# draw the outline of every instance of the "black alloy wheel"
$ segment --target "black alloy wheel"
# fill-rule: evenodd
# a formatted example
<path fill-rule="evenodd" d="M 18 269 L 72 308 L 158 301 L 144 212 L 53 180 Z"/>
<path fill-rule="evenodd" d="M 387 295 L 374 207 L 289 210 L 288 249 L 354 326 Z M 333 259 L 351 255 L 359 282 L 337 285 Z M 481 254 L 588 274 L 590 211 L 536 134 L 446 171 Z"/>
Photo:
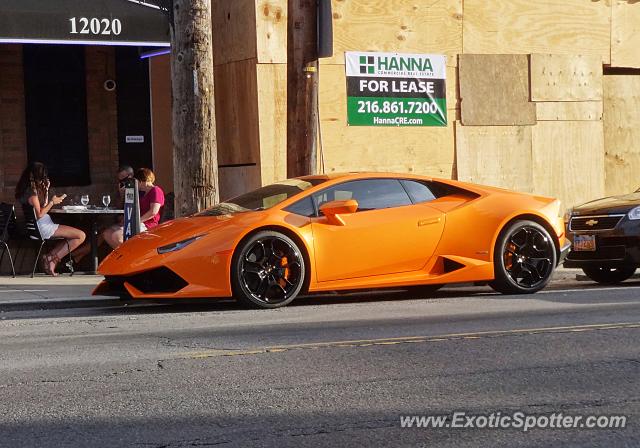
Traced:
<path fill-rule="evenodd" d="M 548 231 L 541 225 L 532 221 L 522 220 L 514 223 L 501 233 L 496 246 L 494 258 L 495 280 L 489 284 L 494 290 L 506 294 L 521 294 L 534 293 L 545 287 L 551 279 L 557 263 L 557 254 L 555 244 Z"/>
<path fill-rule="evenodd" d="M 627 265 L 629 266 L 613 267 L 584 267 L 583 270 L 586 276 L 596 282 L 603 284 L 615 284 L 623 282 L 633 276 L 636 270 L 636 265 Z"/>
<path fill-rule="evenodd" d="M 305 260 L 300 249 L 292 239 L 282 233 L 271 231 L 261 231 L 248 239 L 239 247 L 234 256 L 232 272 L 232 284 L 234 296 L 238 301 L 248 306 L 271 309 L 285 306 L 295 299 L 302 289 L 305 281 Z"/>

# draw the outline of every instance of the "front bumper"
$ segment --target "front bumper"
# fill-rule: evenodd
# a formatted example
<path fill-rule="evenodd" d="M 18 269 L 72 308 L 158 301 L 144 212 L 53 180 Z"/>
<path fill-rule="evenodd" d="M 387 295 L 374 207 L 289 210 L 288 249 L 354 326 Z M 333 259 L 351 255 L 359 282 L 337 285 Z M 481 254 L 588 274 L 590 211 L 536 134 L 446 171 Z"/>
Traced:
<path fill-rule="evenodd" d="M 140 296 L 169 296 L 177 294 L 189 284 L 184 279 L 171 270 L 165 267 L 158 268 L 143 272 L 138 274 L 125 276 L 105 276 L 105 280 L 99 284 L 93 292 L 94 295 L 115 296 L 129 296 L 133 297 Z"/>
<path fill-rule="evenodd" d="M 596 247 L 596 251 L 570 251 L 564 262 L 564 267 L 569 268 L 598 267 L 608 267 L 613 268 L 632 265 L 640 267 L 640 224 L 636 221 L 626 221 L 620 223 L 615 229 L 593 232 L 568 232 L 567 235 L 573 242 L 575 235 L 582 234 L 595 235 Z"/>

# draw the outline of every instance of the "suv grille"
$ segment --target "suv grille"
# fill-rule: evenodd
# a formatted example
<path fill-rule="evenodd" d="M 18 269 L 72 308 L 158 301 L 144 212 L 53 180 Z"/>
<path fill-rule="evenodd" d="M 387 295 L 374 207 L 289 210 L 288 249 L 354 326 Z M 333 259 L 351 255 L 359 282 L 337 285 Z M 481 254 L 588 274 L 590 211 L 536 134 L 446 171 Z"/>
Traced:
<path fill-rule="evenodd" d="M 573 217 L 571 218 L 569 227 L 570 231 L 597 231 L 614 229 L 624 216 L 625 215 L 610 215 L 606 216 L 587 216 Z"/>

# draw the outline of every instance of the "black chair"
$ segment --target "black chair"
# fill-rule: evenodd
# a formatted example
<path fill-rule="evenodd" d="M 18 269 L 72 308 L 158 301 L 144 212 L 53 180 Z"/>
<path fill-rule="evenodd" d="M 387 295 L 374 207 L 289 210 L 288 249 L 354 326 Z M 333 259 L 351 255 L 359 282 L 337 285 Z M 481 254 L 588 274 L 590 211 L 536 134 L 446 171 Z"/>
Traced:
<path fill-rule="evenodd" d="M 23 205 L 25 224 L 25 233 L 29 240 L 40 242 L 39 248 L 37 254 L 34 264 L 31 276 L 33 278 L 41 255 L 42 249 L 47 242 L 52 241 L 65 241 L 68 249 L 69 254 L 71 253 L 69 241 L 68 239 L 61 237 L 52 237 L 48 239 L 43 239 L 37 224 L 37 218 L 34 207 L 27 205 Z M 69 261 L 65 264 L 69 270 L 72 277 L 74 271 L 73 262 L 73 258 L 69 255 Z"/>
<path fill-rule="evenodd" d="M 13 260 L 8 244 L 9 238 L 10 238 L 9 229 L 15 220 L 15 210 L 13 204 L 4 203 L 0 203 L 0 246 L 2 249 L 2 253 L 0 256 L 0 266 L 6 252 L 8 255 L 12 271 L 13 279 L 16 275 Z"/>

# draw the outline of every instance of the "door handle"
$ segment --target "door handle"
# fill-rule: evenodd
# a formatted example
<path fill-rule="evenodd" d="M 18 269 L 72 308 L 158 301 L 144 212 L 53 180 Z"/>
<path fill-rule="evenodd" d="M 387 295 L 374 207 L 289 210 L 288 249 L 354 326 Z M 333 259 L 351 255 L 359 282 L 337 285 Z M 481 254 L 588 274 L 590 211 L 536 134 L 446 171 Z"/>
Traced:
<path fill-rule="evenodd" d="M 418 227 L 429 226 L 427 225 L 437 224 L 441 222 L 441 218 L 439 217 L 435 218 L 419 220 L 418 223 Z"/>

